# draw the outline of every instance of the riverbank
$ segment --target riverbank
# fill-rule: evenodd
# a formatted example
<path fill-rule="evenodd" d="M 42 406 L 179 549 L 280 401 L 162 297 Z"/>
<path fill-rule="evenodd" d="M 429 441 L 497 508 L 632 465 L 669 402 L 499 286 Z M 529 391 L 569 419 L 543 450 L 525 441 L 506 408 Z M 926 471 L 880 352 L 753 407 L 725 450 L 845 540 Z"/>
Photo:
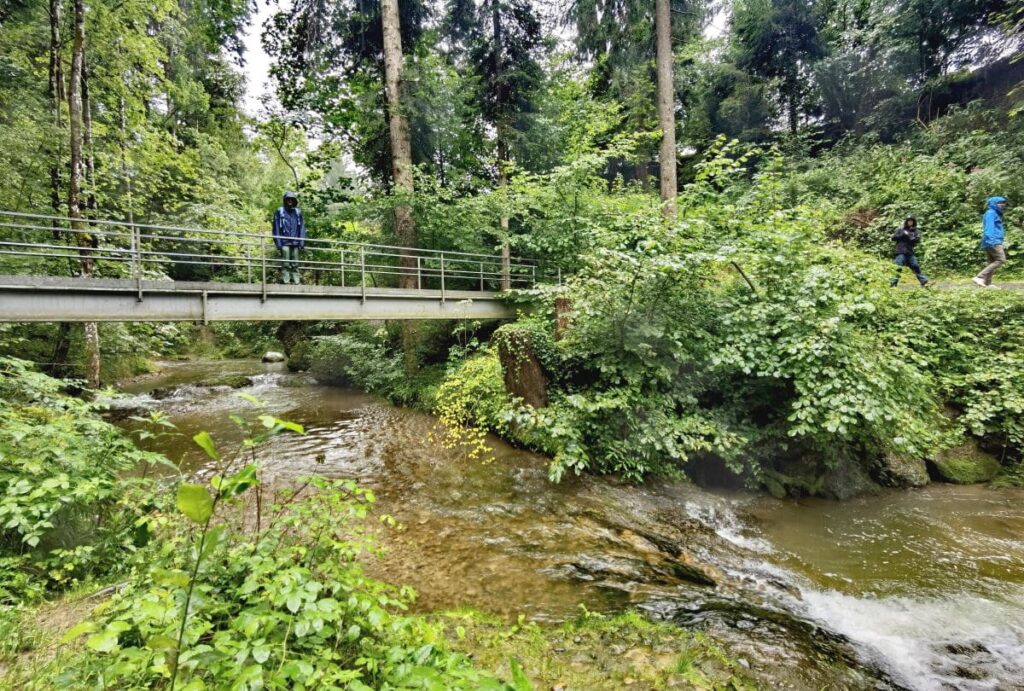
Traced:
<path fill-rule="evenodd" d="M 175 426 L 138 442 L 169 457 L 193 482 L 206 483 L 217 463 L 189 438 L 205 430 L 222 450 L 238 447 L 247 434 L 229 416 L 251 417 L 252 399 L 263 401 L 258 413 L 302 424 L 304 434 L 280 434 L 260 445 L 260 473 L 268 488 L 284 486 L 307 474 L 357 482 L 374 493 L 374 516 L 389 514 L 397 526 L 368 523 L 385 552 L 362 560 L 366 574 L 376 580 L 415 586 L 411 625 L 451 652 L 470 654 L 477 668 L 513 683 L 512 656 L 537 688 L 580 685 L 584 688 L 656 688 L 701 686 L 689 672 L 736 686 L 810 688 L 996 688 L 1021 670 L 1024 626 L 1018 606 L 1024 561 L 1021 491 L 935 485 L 912 492 L 889 492 L 840 504 L 815 500 L 783 501 L 737 492 L 710 493 L 683 482 L 651 481 L 638 485 L 606 477 L 582 476 L 551 484 L 546 459 L 487 437 L 494 458 L 486 463 L 467 460 L 463 452 L 440 445 L 438 420 L 356 391 L 318 384 L 312 377 L 252 361 L 163 364 L 163 372 L 130 383 L 130 397 L 116 403 L 127 411 L 147 410 Z M 154 429 L 122 416 L 121 425 L 130 432 Z M 249 382 L 242 387 L 198 385 L 231 379 Z M 587 686 L 603 674 L 617 686 Z"/>
<path fill-rule="evenodd" d="M 234 389 L 197 387 L 186 382 L 219 375 L 250 375 L 254 385 L 241 391 L 266 401 L 271 413 L 303 423 L 306 435 L 277 438 L 268 448 L 267 477 L 287 478 L 309 472 L 356 479 L 376 493 L 381 510 L 394 516 L 401 528 L 380 533 L 387 556 L 368 562 L 369 573 L 386 581 L 415 584 L 420 594 L 413 608 L 422 614 L 466 606 L 495 613 L 510 627 L 521 614 L 538 623 L 572 621 L 580 605 L 607 615 L 634 610 L 702 632 L 733 658 L 747 660 L 753 678 L 808 688 L 845 683 L 839 669 L 875 670 L 880 679 L 927 678 L 929 684 L 971 684 L 955 672 L 989 679 L 1013 679 L 1024 644 L 1016 591 L 1024 570 L 1019 490 L 933 484 L 917 491 L 891 491 L 838 504 L 821 500 L 777 500 L 746 493 L 705 491 L 683 482 L 656 480 L 637 485 L 606 477 L 580 476 L 553 485 L 547 478 L 547 459 L 487 437 L 493 452 L 488 463 L 468 461 L 462 450 L 443 448 L 436 418 L 392 406 L 361 392 L 316 384 L 308 377 L 256 363 L 228 362 L 219 371 L 203 363 L 192 376 L 175 364 L 164 375 L 185 387 L 155 404 L 187 434 L 214 424 L 213 434 L 232 440 L 233 425 L 223 417 L 239 402 Z M 985 619 L 1000 622 L 993 627 L 964 613 L 958 603 L 980 600 L 993 602 Z M 202 477 L 207 460 L 198 448 L 175 459 Z M 942 622 L 960 620 L 962 636 Z M 153 379 L 138 391 L 164 383 Z"/>

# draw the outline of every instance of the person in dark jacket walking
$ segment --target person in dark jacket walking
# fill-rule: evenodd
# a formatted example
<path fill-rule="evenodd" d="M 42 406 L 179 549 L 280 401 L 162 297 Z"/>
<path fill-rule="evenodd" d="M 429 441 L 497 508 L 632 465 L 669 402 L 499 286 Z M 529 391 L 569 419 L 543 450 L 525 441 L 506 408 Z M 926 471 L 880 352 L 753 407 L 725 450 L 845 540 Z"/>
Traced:
<path fill-rule="evenodd" d="M 917 227 L 916 217 L 907 216 L 902 226 L 893 234 L 892 238 L 896 244 L 895 262 L 898 268 L 896 273 L 891 282 L 891 286 L 895 287 L 898 283 L 904 266 L 909 266 L 922 286 L 926 286 L 929 281 L 928 277 L 923 273 L 915 254 L 915 248 L 920 240 L 920 233 Z"/>
<path fill-rule="evenodd" d="M 979 286 L 993 288 L 998 287 L 992 285 L 992 276 L 999 267 L 1007 261 L 1004 247 L 1005 233 L 1003 218 L 1003 214 L 1008 203 L 1006 198 L 1001 196 L 995 196 L 988 199 L 982 221 L 983 229 L 981 245 L 986 254 L 988 264 L 971 280 Z"/>
<path fill-rule="evenodd" d="M 300 284 L 299 261 L 299 253 L 304 247 L 306 236 L 306 230 L 302 213 L 298 207 L 297 194 L 288 190 L 283 196 L 282 206 L 275 211 L 273 219 L 272 231 L 274 242 L 282 257 L 281 281 L 285 284 L 292 282 Z"/>

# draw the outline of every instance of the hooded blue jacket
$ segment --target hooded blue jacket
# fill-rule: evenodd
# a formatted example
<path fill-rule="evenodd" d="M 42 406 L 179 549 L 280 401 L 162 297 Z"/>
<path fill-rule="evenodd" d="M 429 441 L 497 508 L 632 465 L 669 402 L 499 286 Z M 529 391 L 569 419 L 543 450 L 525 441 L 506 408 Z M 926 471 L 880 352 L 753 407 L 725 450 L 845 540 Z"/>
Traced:
<path fill-rule="evenodd" d="M 983 225 L 982 248 L 993 247 L 1004 243 L 1005 234 L 1002 213 L 997 207 L 997 204 L 1008 201 L 1005 197 L 999 196 L 995 196 L 987 199 L 987 208 L 983 216 Z"/>
<path fill-rule="evenodd" d="M 283 204 L 274 212 L 272 233 L 275 244 L 279 251 L 284 245 L 295 246 L 303 249 L 306 237 L 306 231 L 302 212 L 297 206 L 289 208 L 286 203 L 289 198 L 297 201 L 297 195 L 293 192 L 286 192 L 283 197 Z"/>

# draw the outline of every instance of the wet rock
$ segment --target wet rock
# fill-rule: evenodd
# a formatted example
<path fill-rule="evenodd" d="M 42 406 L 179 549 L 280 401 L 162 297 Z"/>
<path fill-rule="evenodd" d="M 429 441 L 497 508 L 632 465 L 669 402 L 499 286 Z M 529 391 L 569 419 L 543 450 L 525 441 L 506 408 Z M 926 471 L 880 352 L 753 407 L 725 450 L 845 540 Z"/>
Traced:
<path fill-rule="evenodd" d="M 150 391 L 150 396 L 156 400 L 163 400 L 172 396 L 178 388 L 173 386 L 169 386 L 167 387 L 159 387 Z"/>
<path fill-rule="evenodd" d="M 888 453 L 879 458 L 874 466 L 872 475 L 878 483 L 885 487 L 905 488 L 922 487 L 930 482 L 925 460 L 902 454 Z"/>
<path fill-rule="evenodd" d="M 147 417 L 150 413 L 149 409 L 143 406 L 112 406 L 101 412 L 103 419 L 112 422 L 118 422 L 127 420 L 133 417 Z"/>
<path fill-rule="evenodd" d="M 630 559 L 613 557 L 606 555 L 593 556 L 584 554 L 571 565 L 577 571 L 594 577 L 616 577 L 634 581 L 644 581 L 644 563 Z"/>
<path fill-rule="evenodd" d="M 679 578 L 694 583 L 713 587 L 717 586 L 721 576 L 714 567 L 698 562 L 693 556 L 686 553 L 681 553 L 673 558 L 671 567 L 674 575 Z"/>
<path fill-rule="evenodd" d="M 208 388 L 224 386 L 234 389 L 244 388 L 253 385 L 253 378 L 243 375 L 228 375 L 212 380 L 200 382 L 194 386 L 204 388 Z"/>
<path fill-rule="evenodd" d="M 879 493 L 879 485 L 873 481 L 868 472 L 862 465 L 854 461 L 847 461 L 839 465 L 825 476 L 822 486 L 822 495 L 839 500 L 844 500 L 859 496 Z"/>
<path fill-rule="evenodd" d="M 991 455 L 986 453 L 980 449 L 976 441 L 971 440 L 955 448 L 942 452 L 934 461 L 932 465 L 939 479 L 958 484 L 969 484 L 991 481 L 1001 469 L 999 462 Z"/>
<path fill-rule="evenodd" d="M 287 358 L 284 354 L 276 351 L 267 351 L 262 358 L 262 362 L 267 363 L 272 363 L 285 362 Z"/>
<path fill-rule="evenodd" d="M 973 643 L 966 644 L 954 643 L 948 644 L 944 647 L 949 653 L 957 655 L 971 655 L 979 653 L 989 653 L 988 649 L 978 641 Z"/>

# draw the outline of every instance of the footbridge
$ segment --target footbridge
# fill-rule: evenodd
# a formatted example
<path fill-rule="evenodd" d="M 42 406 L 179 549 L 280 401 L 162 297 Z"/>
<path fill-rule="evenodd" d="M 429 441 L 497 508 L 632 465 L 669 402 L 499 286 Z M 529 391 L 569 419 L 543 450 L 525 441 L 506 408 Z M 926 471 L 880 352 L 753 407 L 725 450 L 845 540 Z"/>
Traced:
<path fill-rule="evenodd" d="M 298 263 L 303 285 L 280 283 L 281 261 L 269 233 L 191 228 L 99 219 L 72 220 L 65 217 L 0 211 L 0 322 L 192 321 L 196 322 L 278 320 L 476 319 L 513 317 L 515 312 L 502 296 L 507 290 L 533 287 L 539 278 L 536 263 L 484 254 L 419 249 L 309 237 Z"/>

